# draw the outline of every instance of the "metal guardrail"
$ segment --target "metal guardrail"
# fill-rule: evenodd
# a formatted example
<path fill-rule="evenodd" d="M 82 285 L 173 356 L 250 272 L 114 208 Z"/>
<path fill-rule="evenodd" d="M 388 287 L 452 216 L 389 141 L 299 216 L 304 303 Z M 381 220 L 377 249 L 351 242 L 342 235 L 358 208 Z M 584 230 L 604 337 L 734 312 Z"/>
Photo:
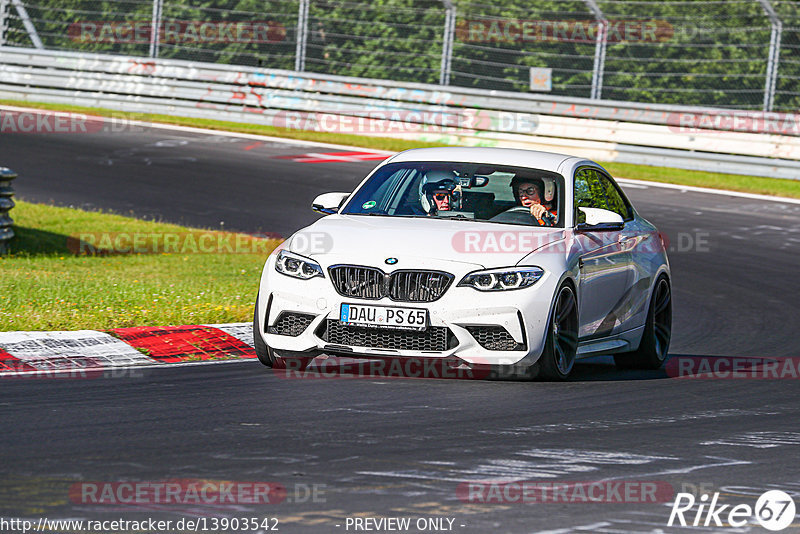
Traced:
<path fill-rule="evenodd" d="M 8 252 L 8 246 L 9 242 L 15 235 L 13 228 L 13 221 L 9 215 L 9 211 L 16 205 L 12 199 L 14 192 L 11 186 L 11 181 L 17 178 L 17 174 L 9 168 L 0 167 L 0 256 Z"/>
<path fill-rule="evenodd" d="M 800 120 L 795 115 L 758 113 L 566 98 L 382 81 L 171 60 L 57 52 L 0 47 L 0 98 L 64 103 L 129 111 L 158 113 L 280 126 L 307 128 L 473 146 L 504 146 L 565 152 L 602 160 L 784 178 L 800 179 Z"/>

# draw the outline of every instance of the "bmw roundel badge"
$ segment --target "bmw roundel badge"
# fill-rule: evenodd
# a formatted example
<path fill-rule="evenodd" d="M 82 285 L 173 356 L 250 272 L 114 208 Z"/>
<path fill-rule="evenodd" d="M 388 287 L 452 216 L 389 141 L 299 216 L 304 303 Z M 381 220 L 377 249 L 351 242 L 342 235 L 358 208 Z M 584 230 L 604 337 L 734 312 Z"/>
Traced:
<path fill-rule="evenodd" d="M 398 263 L 398 259 L 393 257 L 392 257 L 385 259 L 385 263 L 389 265 L 394 265 Z"/>

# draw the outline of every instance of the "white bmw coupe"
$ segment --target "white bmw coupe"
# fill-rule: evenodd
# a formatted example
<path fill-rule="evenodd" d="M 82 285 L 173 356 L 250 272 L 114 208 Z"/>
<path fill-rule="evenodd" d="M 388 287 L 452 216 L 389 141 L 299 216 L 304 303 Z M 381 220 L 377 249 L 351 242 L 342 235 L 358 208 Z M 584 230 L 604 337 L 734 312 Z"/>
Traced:
<path fill-rule="evenodd" d="M 254 339 L 257 356 L 266 366 L 304 368 L 312 359 L 323 354 L 361 359 L 414 358 L 438 360 L 456 368 L 514 370 L 514 374 L 565 380 L 578 358 L 612 354 L 618 367 L 655 369 L 661 366 L 667 356 L 671 333 L 671 279 L 665 246 L 656 228 L 636 212 L 618 185 L 599 164 L 577 157 L 525 150 L 482 148 L 433 148 L 404 151 L 379 164 L 352 193 L 327 193 L 315 198 L 312 209 L 328 215 L 291 236 L 266 260 L 254 314 Z"/>

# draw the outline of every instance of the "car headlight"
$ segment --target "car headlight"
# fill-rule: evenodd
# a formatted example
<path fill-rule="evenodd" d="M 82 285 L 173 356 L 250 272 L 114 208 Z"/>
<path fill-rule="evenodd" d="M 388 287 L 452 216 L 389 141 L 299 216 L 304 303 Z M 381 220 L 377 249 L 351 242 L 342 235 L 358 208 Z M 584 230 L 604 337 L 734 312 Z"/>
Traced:
<path fill-rule="evenodd" d="M 470 287 L 482 291 L 498 291 L 518 289 L 531 286 L 537 282 L 544 274 L 544 270 L 538 267 L 513 267 L 506 268 L 477 271 L 468 274 L 459 282 L 458 286 Z"/>
<path fill-rule="evenodd" d="M 277 257 L 275 265 L 275 270 L 280 273 L 288 276 L 305 280 L 319 276 L 324 278 L 323 270 L 317 262 L 286 250 L 281 250 Z"/>

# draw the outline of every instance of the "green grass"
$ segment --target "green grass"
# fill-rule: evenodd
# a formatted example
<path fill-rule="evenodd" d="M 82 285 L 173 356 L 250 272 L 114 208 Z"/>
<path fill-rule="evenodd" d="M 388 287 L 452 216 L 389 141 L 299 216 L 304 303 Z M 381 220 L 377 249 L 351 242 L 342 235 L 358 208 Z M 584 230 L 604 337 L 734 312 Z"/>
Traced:
<path fill-rule="evenodd" d="M 179 243 L 188 247 L 167 252 L 138 254 L 75 255 L 68 245 L 68 238 L 83 233 L 100 232 L 148 235 L 198 236 L 212 233 L 165 223 L 144 221 L 107 213 L 85 211 L 18 201 L 12 212 L 17 235 L 11 243 L 11 254 L 0 258 L 0 331 L 102 329 L 131 326 L 239 322 L 250 321 L 261 270 L 266 257 L 278 244 L 278 240 L 255 240 L 248 236 L 239 236 L 242 253 L 216 252 L 196 254 L 185 239 Z M 214 236 L 230 238 L 235 243 L 235 235 L 216 232 Z"/>
<path fill-rule="evenodd" d="M 610 162 L 601 163 L 613 176 L 625 178 L 727 190 L 776 196 L 800 198 L 800 180 L 784 179 L 779 179 L 688 170 Z"/>
<path fill-rule="evenodd" d="M 278 137 L 336 144 L 390 151 L 400 151 L 415 148 L 442 146 L 436 143 L 325 132 L 318 132 L 251 124 L 153 114 L 131 113 L 99 108 L 0 99 L 0 104 L 87 114 L 133 119 L 145 122 L 170 124 Z M 800 198 L 800 180 L 777 179 L 649 166 L 610 162 L 601 162 L 613 175 L 618 177 L 763 194 Z"/>

